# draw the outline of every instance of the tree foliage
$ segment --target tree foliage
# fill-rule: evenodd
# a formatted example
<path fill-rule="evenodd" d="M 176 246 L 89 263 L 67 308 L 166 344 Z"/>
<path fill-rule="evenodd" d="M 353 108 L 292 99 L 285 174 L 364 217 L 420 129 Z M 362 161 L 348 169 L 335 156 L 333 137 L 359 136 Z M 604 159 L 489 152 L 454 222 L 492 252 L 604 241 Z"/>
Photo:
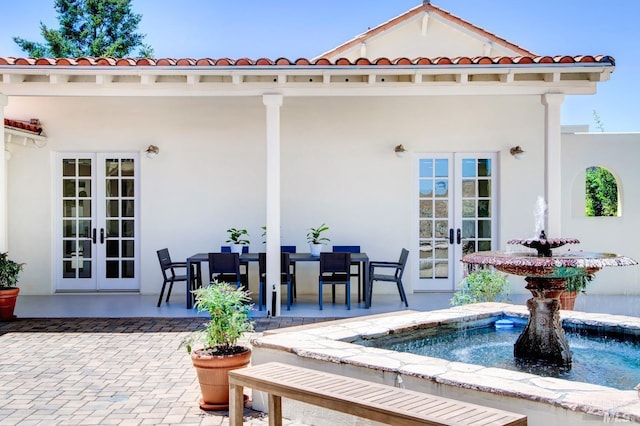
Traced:
<path fill-rule="evenodd" d="M 608 170 L 602 167 L 589 167 L 586 172 L 586 216 L 617 216 L 618 212 L 618 191 L 616 179 Z"/>
<path fill-rule="evenodd" d="M 131 52 L 138 48 L 138 57 L 149 57 L 153 56 L 153 49 L 148 45 L 142 43 L 145 35 L 136 32 L 142 16 L 131 11 L 131 0 L 55 0 L 54 7 L 58 14 L 60 29 L 52 29 L 40 22 L 41 35 L 46 39 L 44 43 L 29 41 L 19 37 L 12 38 L 24 52 L 33 57 L 129 57 Z"/>

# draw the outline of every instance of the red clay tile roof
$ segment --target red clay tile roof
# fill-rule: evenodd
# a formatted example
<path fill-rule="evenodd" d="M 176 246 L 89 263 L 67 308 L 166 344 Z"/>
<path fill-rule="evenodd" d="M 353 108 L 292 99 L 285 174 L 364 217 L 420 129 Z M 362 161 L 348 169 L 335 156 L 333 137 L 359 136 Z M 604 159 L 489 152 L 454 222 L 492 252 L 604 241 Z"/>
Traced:
<path fill-rule="evenodd" d="M 25 121 L 15 120 L 4 118 L 4 126 L 11 127 L 20 130 L 27 131 L 38 134 L 41 134 L 43 130 L 38 120 L 36 119 L 29 121 Z"/>
<path fill-rule="evenodd" d="M 106 67 L 195 67 L 204 66 L 228 67 L 311 66 L 394 66 L 459 65 L 493 65 L 566 64 L 579 64 L 596 63 L 615 66 L 615 59 L 607 55 L 548 56 L 524 55 L 512 57 L 508 56 L 490 57 L 484 56 L 470 57 L 404 58 L 379 58 L 372 60 L 365 58 L 360 58 L 353 61 L 345 58 L 340 58 L 334 61 L 323 58 L 312 59 L 302 58 L 291 60 L 284 58 L 279 58 L 274 60 L 266 58 L 253 59 L 245 58 L 236 59 L 224 58 L 217 59 L 207 58 L 196 59 L 188 58 L 175 59 L 171 58 L 144 58 L 140 59 L 103 57 L 97 58 L 84 57 L 80 58 L 28 58 L 0 57 L 0 66 L 58 66 L 83 67 L 87 66 Z"/>
<path fill-rule="evenodd" d="M 423 4 L 412 9 L 380 25 L 329 51 L 322 54 L 321 57 L 334 56 L 355 46 L 421 13 L 429 12 L 438 15 L 448 21 L 458 25 L 491 41 L 519 53 L 518 55 L 536 57 L 538 55 L 516 44 L 510 42 L 490 32 L 444 10 L 435 6 L 428 4 Z"/>

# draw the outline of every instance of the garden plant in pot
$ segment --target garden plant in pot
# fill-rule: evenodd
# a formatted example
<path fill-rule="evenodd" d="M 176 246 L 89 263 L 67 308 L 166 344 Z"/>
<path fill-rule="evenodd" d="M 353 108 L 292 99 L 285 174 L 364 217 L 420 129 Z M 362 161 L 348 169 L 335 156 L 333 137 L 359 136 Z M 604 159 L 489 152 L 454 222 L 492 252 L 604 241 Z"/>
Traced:
<path fill-rule="evenodd" d="M 487 268 L 480 268 L 469 273 L 462 281 L 458 289 L 454 294 L 450 302 L 454 306 L 476 303 L 506 301 L 510 293 L 510 287 L 506 275 Z"/>
<path fill-rule="evenodd" d="M 226 240 L 226 243 L 231 243 L 231 252 L 234 253 L 242 254 L 242 249 L 244 245 L 249 245 L 250 241 L 244 238 L 244 236 L 249 236 L 247 229 L 241 229 L 231 228 L 226 231 L 229 235 L 229 239 Z"/>
<path fill-rule="evenodd" d="M 24 264 L 20 264 L 8 258 L 8 253 L 6 252 L 0 254 L 0 321 L 7 321 L 15 318 L 14 311 L 17 298 L 19 293 L 19 289 L 17 286 L 18 277 L 23 268 Z"/>
<path fill-rule="evenodd" d="M 238 340 L 244 333 L 253 331 L 253 322 L 249 319 L 249 314 L 252 308 L 248 291 L 225 282 L 212 281 L 209 286 L 194 290 L 196 302 L 195 307 L 200 311 L 207 311 L 212 318 L 203 325 L 204 328 L 193 333 L 182 342 L 191 356 L 193 364 L 196 369 L 201 390 L 200 408 L 204 410 L 227 410 L 229 403 L 228 371 L 245 367 L 249 364 L 251 356 L 251 350 L 248 346 L 238 345 Z"/>
<path fill-rule="evenodd" d="M 574 276 L 567 278 L 565 285 L 565 291 L 560 296 L 561 309 L 566 310 L 573 310 L 575 306 L 575 301 L 578 294 L 586 292 L 586 288 L 592 280 L 594 276 L 593 274 L 586 274 L 584 275 Z"/>
<path fill-rule="evenodd" d="M 312 256 L 319 256 L 322 249 L 323 244 L 330 241 L 328 238 L 320 236 L 321 234 L 330 228 L 323 223 L 323 224 L 316 228 L 310 228 L 306 236 L 308 242 L 310 246 L 310 251 Z"/>

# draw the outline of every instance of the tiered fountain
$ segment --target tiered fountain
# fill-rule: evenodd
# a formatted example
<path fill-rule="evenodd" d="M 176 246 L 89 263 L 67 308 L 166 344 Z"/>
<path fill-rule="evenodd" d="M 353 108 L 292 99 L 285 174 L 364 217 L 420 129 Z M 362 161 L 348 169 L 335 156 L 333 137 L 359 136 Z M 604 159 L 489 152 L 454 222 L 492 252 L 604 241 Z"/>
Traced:
<path fill-rule="evenodd" d="M 561 307 L 559 297 L 565 289 L 566 280 L 570 277 L 592 274 L 607 266 L 624 266 L 638 264 L 628 257 L 607 253 L 567 252 L 554 255 L 551 250 L 567 244 L 578 244 L 579 240 L 570 238 L 547 238 L 540 225 L 545 212 L 539 213 L 541 202 L 539 198 L 536 226 L 540 228 L 537 238 L 510 240 L 507 244 L 516 244 L 535 249 L 537 253 L 529 252 L 514 252 L 508 251 L 478 252 L 464 256 L 462 262 L 475 265 L 490 265 L 503 272 L 526 277 L 527 288 L 534 296 L 526 302 L 530 313 L 528 323 L 514 345 L 514 356 L 520 359 L 539 360 L 570 367 L 572 360 L 572 355 L 560 321 L 559 311 Z"/>

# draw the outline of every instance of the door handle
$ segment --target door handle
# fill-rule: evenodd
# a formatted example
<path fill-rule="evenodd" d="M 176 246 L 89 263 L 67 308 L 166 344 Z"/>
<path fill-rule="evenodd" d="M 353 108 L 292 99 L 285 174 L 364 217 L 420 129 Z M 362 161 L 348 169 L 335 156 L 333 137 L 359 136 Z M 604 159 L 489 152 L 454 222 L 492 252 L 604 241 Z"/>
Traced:
<path fill-rule="evenodd" d="M 97 231 L 96 228 L 93 228 L 92 233 L 92 240 L 93 244 L 96 244 L 97 237 L 96 232 Z"/>
<path fill-rule="evenodd" d="M 449 243 L 452 244 L 454 243 L 454 232 L 453 228 L 450 228 L 449 231 Z"/>
<path fill-rule="evenodd" d="M 103 244 L 104 244 L 105 235 L 104 234 L 104 230 L 102 227 L 100 230 L 100 243 Z"/>
<path fill-rule="evenodd" d="M 457 244 L 461 244 L 461 230 L 458 228 L 456 231 L 456 236 Z"/>

